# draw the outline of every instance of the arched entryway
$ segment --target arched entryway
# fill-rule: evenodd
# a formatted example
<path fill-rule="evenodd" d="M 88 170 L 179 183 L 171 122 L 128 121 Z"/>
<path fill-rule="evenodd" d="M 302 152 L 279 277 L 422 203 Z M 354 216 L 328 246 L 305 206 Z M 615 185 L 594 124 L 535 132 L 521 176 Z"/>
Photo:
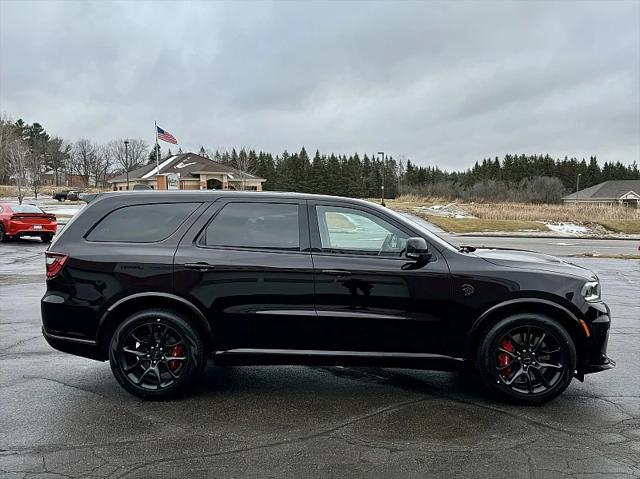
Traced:
<path fill-rule="evenodd" d="M 217 179 L 208 179 L 207 182 L 207 189 L 210 190 L 221 190 L 223 189 L 223 185 L 221 181 Z"/>

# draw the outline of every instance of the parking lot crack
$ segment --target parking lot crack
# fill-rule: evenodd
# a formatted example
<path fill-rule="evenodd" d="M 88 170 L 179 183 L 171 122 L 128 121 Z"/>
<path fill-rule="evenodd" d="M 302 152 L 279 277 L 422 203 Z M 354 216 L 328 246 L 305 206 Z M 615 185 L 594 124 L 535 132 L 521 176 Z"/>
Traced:
<path fill-rule="evenodd" d="M 422 398 L 396 403 L 376 410 L 370 413 L 365 414 L 339 424 L 321 430 L 311 434 L 292 439 L 286 439 L 258 445 L 238 448 L 225 451 L 191 455 L 184 455 L 172 458 L 157 459 L 152 461 L 140 463 L 124 471 L 115 478 L 123 478 L 130 474 L 147 466 L 152 465 L 164 464 L 181 460 L 189 460 L 223 456 L 242 453 L 286 445 L 294 444 L 330 435 L 334 432 L 362 421 L 370 419 L 379 415 L 394 411 L 413 405 L 434 399 L 430 397 L 422 397 Z"/>
<path fill-rule="evenodd" d="M 23 376 L 23 378 L 28 380 L 33 379 L 48 381 L 54 382 L 54 383 L 74 389 L 87 393 L 98 396 L 104 399 L 109 399 L 109 398 L 99 393 L 70 384 L 64 382 L 56 379 L 39 376 Z"/>

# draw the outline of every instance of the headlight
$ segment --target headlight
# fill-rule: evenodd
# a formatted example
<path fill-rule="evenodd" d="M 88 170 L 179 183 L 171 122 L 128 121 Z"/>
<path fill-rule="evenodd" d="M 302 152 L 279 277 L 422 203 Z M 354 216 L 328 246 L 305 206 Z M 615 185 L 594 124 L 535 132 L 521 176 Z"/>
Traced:
<path fill-rule="evenodd" d="M 589 302 L 593 302 L 601 300 L 601 290 L 600 285 L 598 281 L 593 281 L 591 282 L 587 282 L 583 287 L 581 293 L 585 300 Z"/>

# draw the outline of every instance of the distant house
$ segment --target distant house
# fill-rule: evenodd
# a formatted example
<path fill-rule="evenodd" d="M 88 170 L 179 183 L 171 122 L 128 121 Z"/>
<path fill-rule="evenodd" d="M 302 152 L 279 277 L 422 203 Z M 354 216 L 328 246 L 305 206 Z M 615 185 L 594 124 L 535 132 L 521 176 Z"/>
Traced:
<path fill-rule="evenodd" d="M 640 200 L 640 180 L 610 180 L 563 197 L 563 203 L 580 203 L 603 204 L 613 205 L 614 204 L 638 208 Z"/>
<path fill-rule="evenodd" d="M 129 180 L 127 189 L 127 174 L 122 174 L 108 180 L 114 191 L 131 189 L 138 184 L 145 185 L 151 188 L 164 190 L 168 189 L 201 190 L 207 189 L 218 190 L 247 190 L 262 191 L 262 184 L 267 180 L 224 164 L 218 163 L 208 158 L 192 153 L 185 153 L 171 156 L 160 161 L 158 170 L 155 163 L 143 166 L 128 173 Z"/>
<path fill-rule="evenodd" d="M 96 182 L 94 177 L 88 177 L 88 185 L 84 176 L 76 174 L 70 174 L 60 170 L 57 174 L 52 170 L 46 170 L 41 177 L 42 181 L 42 185 L 55 186 L 60 186 L 72 188 L 96 187 Z"/>

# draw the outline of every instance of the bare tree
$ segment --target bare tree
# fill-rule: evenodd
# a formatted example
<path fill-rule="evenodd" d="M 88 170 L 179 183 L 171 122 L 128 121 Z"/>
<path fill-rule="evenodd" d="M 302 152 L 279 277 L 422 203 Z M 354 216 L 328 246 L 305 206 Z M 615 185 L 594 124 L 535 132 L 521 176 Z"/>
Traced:
<path fill-rule="evenodd" d="M 133 139 L 129 140 L 128 151 L 128 155 L 131 159 L 133 168 L 141 167 L 145 162 L 148 156 L 149 144 L 143 140 L 139 139 Z"/>
<path fill-rule="evenodd" d="M 32 185 L 35 199 L 37 199 L 38 195 L 38 189 L 41 185 L 44 172 L 46 159 L 45 154 L 40 148 L 35 149 L 29 149 L 26 166 L 28 170 L 28 176 Z"/>
<path fill-rule="evenodd" d="M 89 186 L 89 180 L 92 175 L 95 175 L 96 165 L 99 161 L 98 156 L 98 146 L 94 143 L 87 139 L 80 139 L 73 145 L 72 156 L 72 171 L 81 176 L 85 186 Z"/>
<path fill-rule="evenodd" d="M 138 139 L 127 140 L 127 146 L 124 139 L 111 141 L 107 146 L 108 155 L 113 164 L 117 165 L 123 169 L 127 177 L 127 189 L 129 189 L 129 172 L 134 169 L 139 167 L 144 164 L 147 156 L 148 149 L 148 145 L 145 141 Z"/>
<path fill-rule="evenodd" d="M 98 148 L 98 160 L 95 165 L 95 183 L 96 187 L 105 187 L 108 173 L 112 170 L 113 164 L 114 163 L 108 146 L 102 146 Z"/>
<path fill-rule="evenodd" d="M 47 166 L 50 168 L 53 173 L 55 186 L 59 185 L 61 177 L 61 173 L 64 172 L 68 165 L 71 155 L 72 145 L 66 144 L 60 137 L 53 137 L 47 144 L 45 153 Z"/>
<path fill-rule="evenodd" d="M 0 185 L 9 182 L 9 145 L 15 136 L 15 128 L 11 119 L 5 112 L 0 115 Z"/>
<path fill-rule="evenodd" d="M 256 162 L 252 155 L 247 154 L 246 150 L 242 148 L 239 154 L 234 158 L 232 162 L 232 166 L 238 170 L 233 176 L 238 176 L 241 181 L 240 186 L 241 191 L 246 189 L 246 180 L 252 177 L 256 167 Z"/>
<path fill-rule="evenodd" d="M 14 178 L 18 192 L 18 198 L 19 204 L 22 204 L 26 185 L 30 182 L 28 162 L 29 156 L 29 148 L 21 138 L 15 137 L 9 139 L 5 145 L 7 154 L 9 176 Z"/>

